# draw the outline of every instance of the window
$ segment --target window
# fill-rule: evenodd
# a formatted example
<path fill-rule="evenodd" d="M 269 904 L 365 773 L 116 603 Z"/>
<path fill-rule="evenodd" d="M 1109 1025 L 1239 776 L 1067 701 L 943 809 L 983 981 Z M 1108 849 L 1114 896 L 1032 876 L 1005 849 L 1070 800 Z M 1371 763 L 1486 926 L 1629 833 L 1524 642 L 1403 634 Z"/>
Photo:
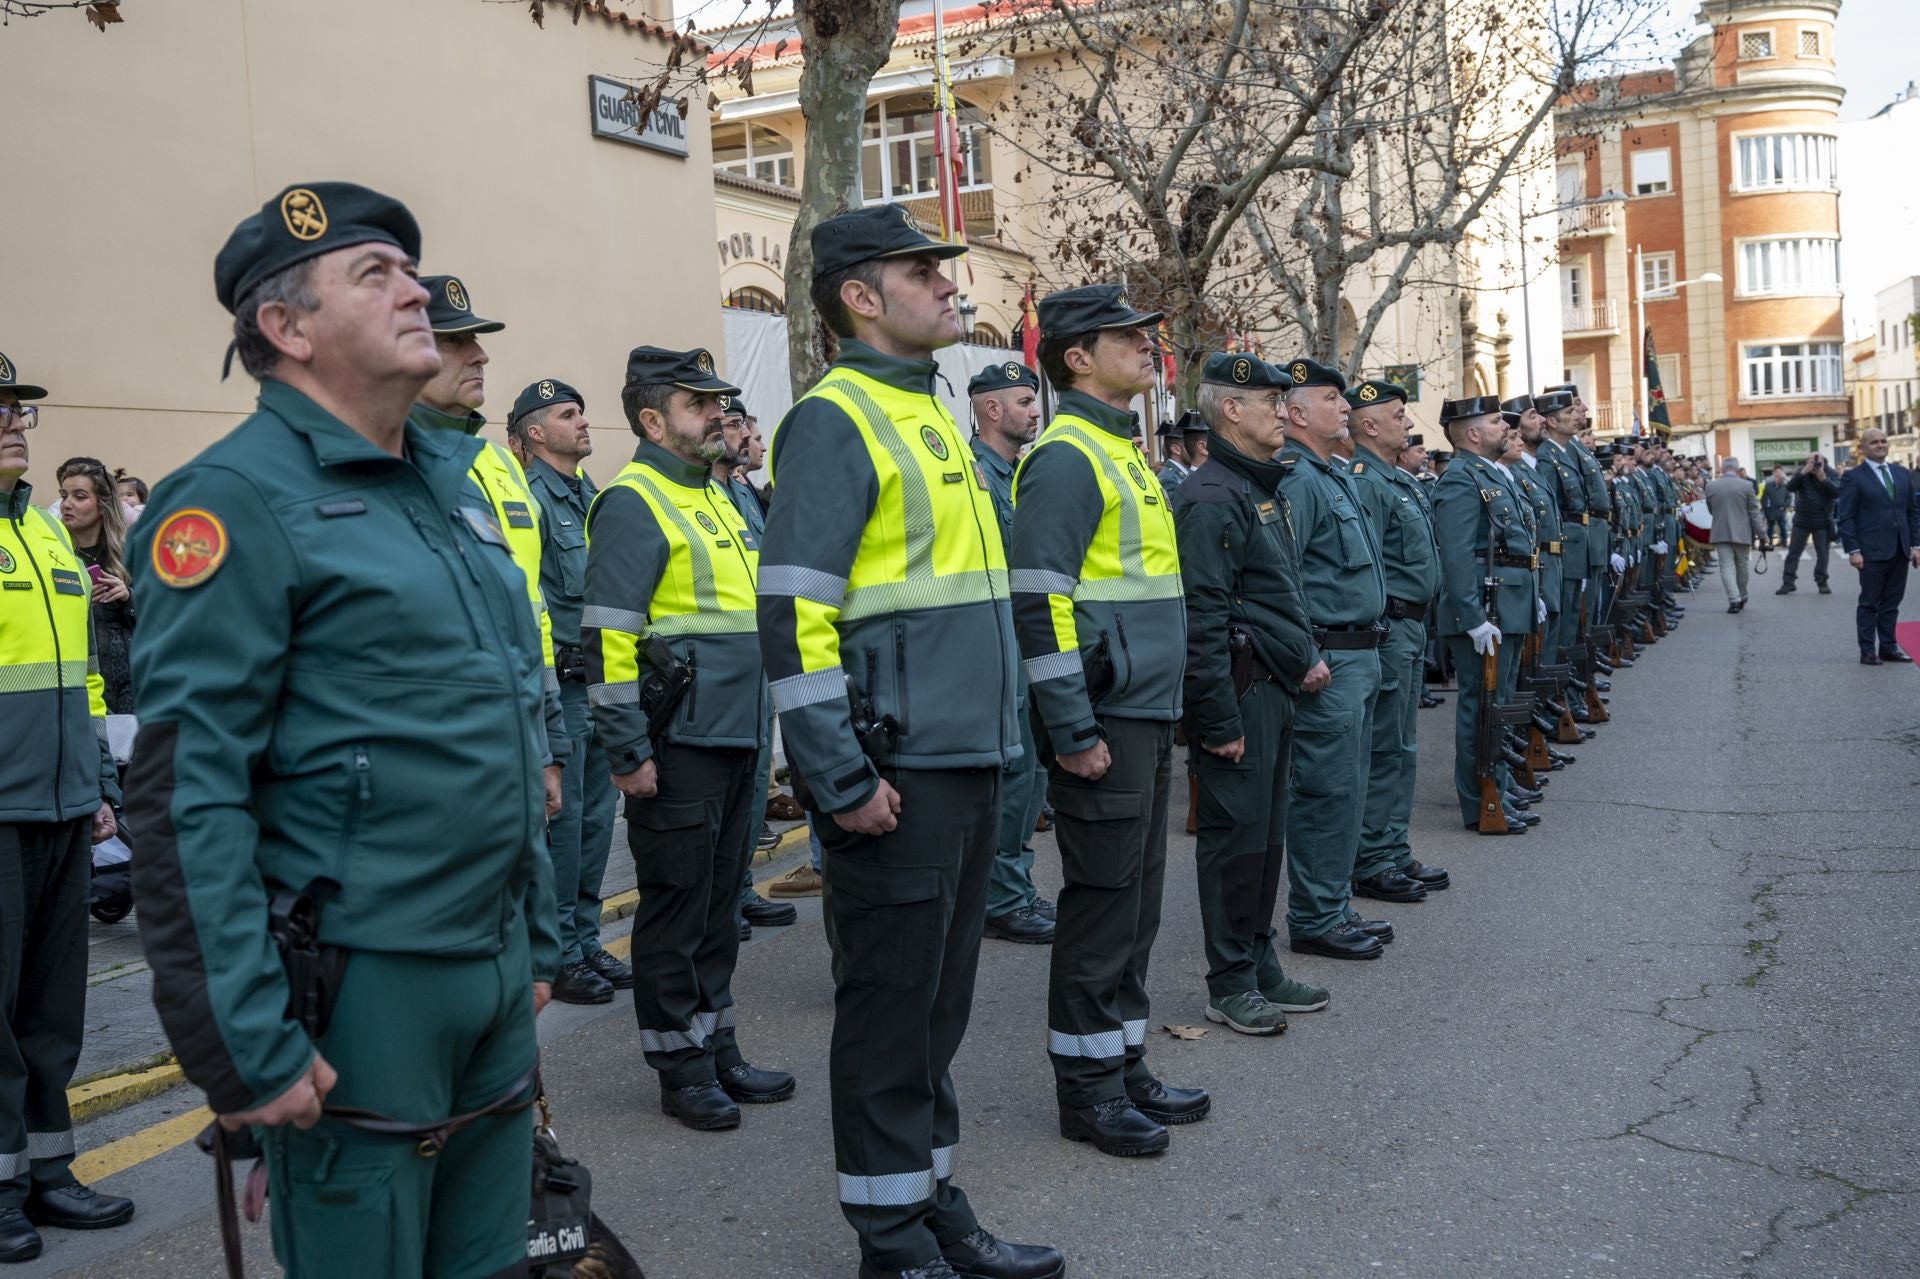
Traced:
<path fill-rule="evenodd" d="M 937 194 L 935 138 L 936 116 L 932 94 L 922 93 L 902 96 L 868 106 L 862 130 L 861 173 L 863 195 L 867 204 Z M 956 100 L 957 125 L 960 141 L 963 191 L 991 186 L 989 136 L 983 111 Z"/>
<path fill-rule="evenodd" d="M 1560 205 L 1571 205 L 1583 200 L 1585 193 L 1585 165 L 1580 162 L 1561 162 L 1556 167 L 1556 198 Z"/>
<path fill-rule="evenodd" d="M 1744 60 L 1749 59 L 1764 59 L 1773 57 L 1773 38 L 1771 30 L 1763 30 L 1742 31 L 1739 36 L 1739 58 Z"/>
<path fill-rule="evenodd" d="M 1561 268 L 1561 277 L 1563 293 L 1563 304 L 1569 311 L 1584 307 L 1587 299 L 1585 258 L 1576 261 L 1563 262 Z"/>
<path fill-rule="evenodd" d="M 1656 365 L 1664 398 L 1668 401 L 1679 401 L 1685 398 L 1680 378 L 1681 358 L 1678 353 L 1656 356 Z"/>
<path fill-rule="evenodd" d="M 1745 191 L 1773 189 L 1835 189 L 1837 185 L 1837 140 L 1832 134 L 1780 133 L 1744 136 L 1736 140 L 1736 190 Z"/>
<path fill-rule="evenodd" d="M 793 145 L 786 137 L 762 125 L 716 125 L 711 133 L 714 168 L 739 173 L 770 184 L 791 188 L 795 186 Z"/>
<path fill-rule="evenodd" d="M 1810 58 L 1821 58 L 1821 34 L 1818 30 L 1808 29 L 1802 29 L 1799 33 L 1799 53 L 1801 57 Z"/>
<path fill-rule="evenodd" d="M 1739 296 L 1799 295 L 1830 295 L 1839 293 L 1838 240 L 1826 238 L 1797 237 L 1743 242 L 1739 246 L 1736 289 Z"/>
<path fill-rule="evenodd" d="M 1749 399 L 1836 396 L 1841 394 L 1841 344 L 1837 342 L 1798 342 L 1746 345 L 1742 351 L 1743 397 Z"/>
<path fill-rule="evenodd" d="M 1671 151 L 1665 148 L 1636 151 L 1630 156 L 1632 193 L 1636 195 L 1664 194 L 1672 191 L 1671 160 Z"/>
<path fill-rule="evenodd" d="M 1675 254 L 1671 253 L 1642 254 L 1640 288 L 1644 297 L 1670 296 L 1674 292 L 1675 272 Z"/>

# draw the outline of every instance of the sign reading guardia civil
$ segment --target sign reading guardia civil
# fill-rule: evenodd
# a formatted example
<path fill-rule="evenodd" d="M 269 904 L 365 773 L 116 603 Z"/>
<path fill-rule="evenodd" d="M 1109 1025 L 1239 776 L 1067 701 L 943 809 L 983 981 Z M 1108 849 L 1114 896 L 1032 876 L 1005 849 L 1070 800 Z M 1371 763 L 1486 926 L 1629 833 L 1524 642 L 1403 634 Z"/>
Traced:
<path fill-rule="evenodd" d="M 664 103 L 643 117 L 626 83 L 600 76 L 589 76 L 589 93 L 592 133 L 596 136 L 643 147 L 685 158 L 689 151 L 686 123 L 672 103 Z"/>

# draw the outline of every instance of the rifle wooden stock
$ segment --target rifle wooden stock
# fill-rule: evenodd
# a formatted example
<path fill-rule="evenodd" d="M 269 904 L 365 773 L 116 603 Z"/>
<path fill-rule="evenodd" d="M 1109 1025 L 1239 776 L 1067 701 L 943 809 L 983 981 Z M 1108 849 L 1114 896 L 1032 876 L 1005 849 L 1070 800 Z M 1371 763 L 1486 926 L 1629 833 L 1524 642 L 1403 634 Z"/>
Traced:
<path fill-rule="evenodd" d="M 1496 754 L 1499 748 L 1495 701 L 1498 693 L 1497 648 L 1495 643 L 1482 657 L 1479 721 L 1477 728 L 1475 769 L 1480 801 L 1478 828 L 1481 834 L 1505 834 L 1509 830 L 1497 777 Z"/>

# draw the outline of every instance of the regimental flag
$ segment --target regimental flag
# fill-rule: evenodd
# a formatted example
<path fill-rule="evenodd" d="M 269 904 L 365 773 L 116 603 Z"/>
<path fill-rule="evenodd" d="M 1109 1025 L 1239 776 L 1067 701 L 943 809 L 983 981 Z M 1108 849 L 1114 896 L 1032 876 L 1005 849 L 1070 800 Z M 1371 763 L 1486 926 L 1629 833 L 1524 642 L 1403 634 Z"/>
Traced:
<path fill-rule="evenodd" d="M 1033 286 L 1030 280 L 1024 289 L 1021 301 L 1022 325 L 1022 347 L 1023 361 L 1028 368 L 1039 373 L 1038 350 L 1041 335 L 1039 319 L 1033 293 Z"/>
<path fill-rule="evenodd" d="M 949 78 L 944 42 L 944 25 L 941 21 L 940 3 L 936 0 L 935 8 L 936 66 L 936 120 L 934 136 L 935 171 L 942 236 L 948 243 L 967 244 L 960 192 L 964 182 L 964 154 L 957 123 L 957 112 Z M 966 265 L 970 285 L 974 279 L 969 260 Z"/>
<path fill-rule="evenodd" d="M 1644 344 L 1643 359 L 1648 389 L 1647 400 L 1650 423 L 1663 440 L 1671 436 L 1673 428 L 1661 385 L 1651 330 L 1649 325 L 1644 332 Z"/>

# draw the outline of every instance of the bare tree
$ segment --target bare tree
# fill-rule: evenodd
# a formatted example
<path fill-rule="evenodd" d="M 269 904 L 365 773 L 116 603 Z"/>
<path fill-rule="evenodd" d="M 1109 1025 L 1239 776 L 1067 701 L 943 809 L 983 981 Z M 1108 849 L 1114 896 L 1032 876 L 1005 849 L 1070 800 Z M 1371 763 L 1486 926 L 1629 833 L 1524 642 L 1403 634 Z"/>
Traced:
<path fill-rule="evenodd" d="M 104 32 L 108 26 L 122 22 L 123 18 L 119 10 L 119 0 L 0 0 L 0 25 L 9 24 L 13 18 L 36 18 L 58 10 L 79 10 L 99 30 Z"/>

